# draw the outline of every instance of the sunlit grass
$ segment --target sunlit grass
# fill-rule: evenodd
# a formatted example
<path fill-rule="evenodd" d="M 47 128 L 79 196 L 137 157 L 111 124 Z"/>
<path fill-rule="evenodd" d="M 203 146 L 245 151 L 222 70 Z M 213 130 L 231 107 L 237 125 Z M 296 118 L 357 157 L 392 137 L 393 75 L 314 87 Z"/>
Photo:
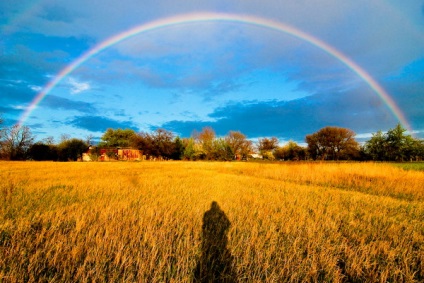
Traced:
<path fill-rule="evenodd" d="M 202 217 L 215 200 L 231 223 L 227 236 L 235 277 L 242 282 L 302 282 L 306 281 L 347 282 L 419 282 L 424 280 L 424 172 L 406 171 L 387 164 L 365 163 L 301 163 L 279 164 L 199 162 L 81 163 L 19 163 L 1 162 L 0 239 L 0 281 L 11 282 L 34 281 L 191 282 L 200 257 L 202 242 Z"/>

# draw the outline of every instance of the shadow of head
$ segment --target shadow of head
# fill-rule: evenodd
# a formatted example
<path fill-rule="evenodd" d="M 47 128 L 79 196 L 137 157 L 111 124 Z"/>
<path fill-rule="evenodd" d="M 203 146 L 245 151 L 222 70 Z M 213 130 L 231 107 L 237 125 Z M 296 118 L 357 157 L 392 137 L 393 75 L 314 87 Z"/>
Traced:
<path fill-rule="evenodd" d="M 231 254 L 227 247 L 228 239 L 227 234 L 231 224 L 225 213 L 222 211 L 217 202 L 213 201 L 209 210 L 205 212 L 203 217 L 202 232 L 201 255 L 195 270 L 194 275 L 195 275 L 194 282 L 236 282 L 233 270 L 233 259 Z"/>

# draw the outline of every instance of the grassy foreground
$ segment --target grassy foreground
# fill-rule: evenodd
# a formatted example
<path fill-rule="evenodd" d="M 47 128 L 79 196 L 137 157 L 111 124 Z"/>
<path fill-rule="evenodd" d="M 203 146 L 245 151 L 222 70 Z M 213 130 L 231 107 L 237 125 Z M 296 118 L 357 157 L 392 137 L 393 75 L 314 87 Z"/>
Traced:
<path fill-rule="evenodd" d="M 282 164 L 183 162 L 100 163 L 0 162 L 0 282 L 44 281 L 55 282 L 204 282 L 216 278 L 221 282 L 423 282 L 424 275 L 424 171 L 406 171 L 387 164 L 361 163 L 286 163 Z"/>

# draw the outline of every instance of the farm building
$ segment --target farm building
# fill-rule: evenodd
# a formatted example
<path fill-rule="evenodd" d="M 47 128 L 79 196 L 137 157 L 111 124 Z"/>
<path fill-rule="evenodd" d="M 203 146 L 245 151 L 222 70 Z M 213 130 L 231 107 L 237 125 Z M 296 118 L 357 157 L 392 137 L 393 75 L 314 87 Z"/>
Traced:
<path fill-rule="evenodd" d="M 82 156 L 83 161 L 92 161 L 95 155 L 97 161 L 117 161 L 115 160 L 131 161 L 142 160 L 143 158 L 142 151 L 132 148 L 100 148 L 90 147 L 87 152 L 83 153 L 83 158 Z"/>
<path fill-rule="evenodd" d="M 142 158 L 142 151 L 136 149 L 128 148 L 121 148 L 119 149 L 118 150 L 118 159 L 121 160 L 141 160 Z"/>

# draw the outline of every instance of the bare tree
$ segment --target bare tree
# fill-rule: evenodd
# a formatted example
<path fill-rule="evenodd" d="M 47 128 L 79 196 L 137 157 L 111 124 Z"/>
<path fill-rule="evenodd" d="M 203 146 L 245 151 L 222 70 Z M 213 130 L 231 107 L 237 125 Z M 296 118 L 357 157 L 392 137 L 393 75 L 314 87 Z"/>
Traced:
<path fill-rule="evenodd" d="M 4 130 L 2 126 L 4 121 L 1 115 L 0 116 L 0 150 L 1 148 L 1 142 L 4 134 Z"/>
<path fill-rule="evenodd" d="M 156 129 L 154 133 L 153 132 L 151 136 L 153 139 L 153 147 L 155 154 L 155 156 L 161 156 L 167 158 L 171 158 L 172 155 L 174 151 L 174 143 L 173 141 L 174 137 L 173 133 L 164 129 L 158 128 L 160 129 Z"/>
<path fill-rule="evenodd" d="M 230 131 L 225 139 L 228 145 L 231 149 L 234 154 L 242 158 L 246 158 L 248 154 L 252 152 L 252 150 L 253 146 L 251 141 L 247 140 L 246 136 L 240 132 L 238 131 Z"/>
<path fill-rule="evenodd" d="M 51 146 L 55 144 L 55 141 L 53 136 L 48 136 L 50 137 L 47 137 L 43 139 L 43 143 L 45 143 L 47 145 Z"/>
<path fill-rule="evenodd" d="M 68 134 L 61 134 L 60 139 L 60 143 L 64 142 L 71 139 L 71 136 Z"/>
<path fill-rule="evenodd" d="M 207 159 L 212 159 L 213 157 L 213 142 L 216 136 L 215 131 L 210 127 L 204 127 L 201 132 L 197 134 L 197 137 L 195 137 L 201 146 L 204 152 L 206 160 Z"/>
<path fill-rule="evenodd" d="M 21 160 L 26 158 L 26 154 L 28 150 L 33 143 L 34 139 L 29 127 L 25 126 L 13 125 L 15 126 L 9 127 L 4 129 L 3 133 L 3 137 L 1 143 L 2 145 L 1 150 L 1 154 L 5 159 L 12 160 Z"/>
<path fill-rule="evenodd" d="M 274 160 L 275 158 L 273 154 L 274 150 L 278 147 L 279 142 L 277 138 L 275 137 L 271 137 L 273 138 L 266 138 L 258 139 L 257 148 L 262 155 L 264 159 Z"/>
<path fill-rule="evenodd" d="M 3 125 L 3 121 L 4 121 L 1 115 L 0 117 L 0 158 L 2 157 L 3 149 L 3 138 L 5 130 L 2 126 Z"/>
<path fill-rule="evenodd" d="M 278 147 L 279 142 L 277 138 L 275 137 L 271 137 L 273 138 L 263 138 L 258 140 L 258 144 L 257 147 L 260 152 L 268 151 L 272 151 Z"/>
<path fill-rule="evenodd" d="M 173 133 L 164 129 L 159 128 L 152 133 L 148 133 L 142 132 L 135 134 L 131 137 L 131 145 L 143 151 L 143 154 L 150 156 L 167 158 L 171 158 L 174 153 L 175 148 L 174 137 Z"/>
<path fill-rule="evenodd" d="M 94 137 L 92 134 L 88 134 L 85 139 L 85 141 L 88 146 L 92 145 L 92 144 Z"/>

